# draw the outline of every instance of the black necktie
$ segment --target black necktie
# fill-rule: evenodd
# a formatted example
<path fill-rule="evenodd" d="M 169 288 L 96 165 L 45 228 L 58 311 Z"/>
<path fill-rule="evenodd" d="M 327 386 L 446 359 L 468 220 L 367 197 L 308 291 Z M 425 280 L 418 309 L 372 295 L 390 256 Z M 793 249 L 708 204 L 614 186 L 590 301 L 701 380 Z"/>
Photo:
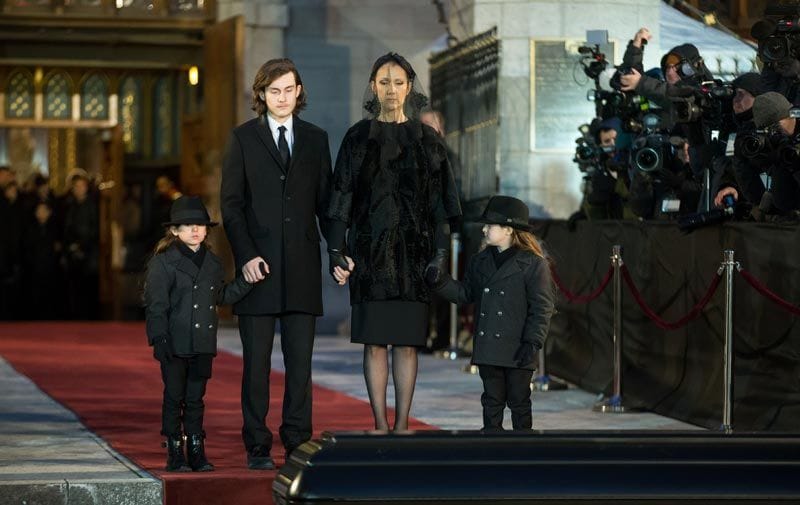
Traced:
<path fill-rule="evenodd" d="M 288 143 L 285 136 L 286 128 L 285 126 L 281 126 L 277 129 L 279 130 L 278 149 L 280 155 L 284 166 L 283 167 L 284 171 L 288 169 L 289 164 L 290 154 Z"/>

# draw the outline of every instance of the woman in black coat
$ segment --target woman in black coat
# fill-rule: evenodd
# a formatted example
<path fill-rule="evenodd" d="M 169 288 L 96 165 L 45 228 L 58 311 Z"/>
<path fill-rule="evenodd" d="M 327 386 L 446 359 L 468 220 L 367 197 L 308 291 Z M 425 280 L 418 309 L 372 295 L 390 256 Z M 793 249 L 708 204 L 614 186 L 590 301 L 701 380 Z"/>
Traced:
<path fill-rule="evenodd" d="M 364 344 L 364 374 L 377 429 L 388 430 L 386 391 L 388 380 L 388 346 L 392 345 L 392 365 L 396 402 L 395 430 L 406 430 L 417 372 L 417 348 L 426 342 L 430 293 L 424 281 L 424 271 L 430 260 L 444 268 L 448 240 L 447 219 L 461 214 L 458 196 L 444 143 L 434 130 L 418 121 L 419 111 L 427 99 L 414 88 L 416 75 L 409 63 L 400 55 L 388 53 L 373 64 L 364 106 L 369 117 L 353 125 L 345 135 L 336 160 L 332 195 L 327 215 L 332 221 L 329 251 L 335 279 L 341 280 L 341 269 L 347 269 L 344 241 L 345 230 L 349 228 L 347 250 L 355 265 L 350 278 L 352 342 Z"/>
<path fill-rule="evenodd" d="M 199 198 L 182 196 L 173 203 L 165 237 L 157 244 L 154 256 L 148 263 L 145 287 L 146 328 L 149 345 L 153 346 L 154 357 L 160 362 L 164 388 L 162 408 L 162 435 L 167 437 L 167 471 L 209 471 L 215 469 L 207 460 L 204 449 L 205 433 L 203 429 L 204 397 L 207 381 L 211 377 L 212 359 L 216 355 L 218 322 L 216 306 L 235 303 L 248 293 L 253 286 L 240 277 L 226 285 L 222 263 L 204 244 L 208 227 L 218 224 L 211 221 L 205 208 Z M 183 447 L 184 432 L 188 443 L 188 465 Z"/>

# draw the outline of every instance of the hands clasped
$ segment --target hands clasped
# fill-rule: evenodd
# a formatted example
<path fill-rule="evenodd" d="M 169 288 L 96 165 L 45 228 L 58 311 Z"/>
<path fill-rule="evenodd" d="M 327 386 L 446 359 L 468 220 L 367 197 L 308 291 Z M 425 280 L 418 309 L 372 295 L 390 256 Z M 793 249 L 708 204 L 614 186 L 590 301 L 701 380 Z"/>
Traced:
<path fill-rule="evenodd" d="M 336 282 L 340 285 L 344 285 L 351 274 L 355 265 L 352 259 L 344 254 L 338 249 L 331 249 L 328 251 L 329 255 L 329 271 Z"/>

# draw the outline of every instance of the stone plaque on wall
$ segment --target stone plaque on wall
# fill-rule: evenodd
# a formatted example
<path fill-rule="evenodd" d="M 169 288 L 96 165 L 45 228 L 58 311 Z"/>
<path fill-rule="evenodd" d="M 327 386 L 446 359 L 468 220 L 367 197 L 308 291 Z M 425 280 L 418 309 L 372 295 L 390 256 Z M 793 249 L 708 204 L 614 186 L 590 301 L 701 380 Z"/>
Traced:
<path fill-rule="evenodd" d="M 582 124 L 591 122 L 595 114 L 594 103 L 587 100 L 587 92 L 594 88 L 594 82 L 584 74 L 577 48 L 581 45 L 581 41 L 563 40 L 531 40 L 531 122 L 531 150 L 572 150 L 575 145 L 575 139 L 580 135 L 577 128 Z M 602 49 L 609 60 L 613 61 L 613 45 Z"/>

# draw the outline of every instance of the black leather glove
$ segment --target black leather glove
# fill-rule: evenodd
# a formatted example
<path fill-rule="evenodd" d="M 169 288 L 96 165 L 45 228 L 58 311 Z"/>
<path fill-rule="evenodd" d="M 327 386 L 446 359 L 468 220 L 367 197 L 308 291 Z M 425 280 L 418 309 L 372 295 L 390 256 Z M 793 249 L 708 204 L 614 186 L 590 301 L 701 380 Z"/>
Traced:
<path fill-rule="evenodd" d="M 155 341 L 153 345 L 153 355 L 155 359 L 164 364 L 169 363 L 173 356 L 172 350 L 170 345 L 166 338 L 162 338 Z"/>
<path fill-rule="evenodd" d="M 336 280 L 334 273 L 334 268 L 338 266 L 339 267 L 345 270 L 349 270 L 349 265 L 346 258 L 342 251 L 335 249 L 331 249 L 328 251 L 329 257 L 329 272 L 332 277 Z"/>
<path fill-rule="evenodd" d="M 514 358 L 517 367 L 523 367 L 531 364 L 533 360 L 534 354 L 534 347 L 532 343 L 526 342 L 522 342 L 521 344 L 515 353 Z"/>
<path fill-rule="evenodd" d="M 446 249 L 437 249 L 435 254 L 426 267 L 424 274 L 425 281 L 431 288 L 436 289 L 440 288 L 446 282 L 447 270 L 447 258 L 448 254 Z"/>

